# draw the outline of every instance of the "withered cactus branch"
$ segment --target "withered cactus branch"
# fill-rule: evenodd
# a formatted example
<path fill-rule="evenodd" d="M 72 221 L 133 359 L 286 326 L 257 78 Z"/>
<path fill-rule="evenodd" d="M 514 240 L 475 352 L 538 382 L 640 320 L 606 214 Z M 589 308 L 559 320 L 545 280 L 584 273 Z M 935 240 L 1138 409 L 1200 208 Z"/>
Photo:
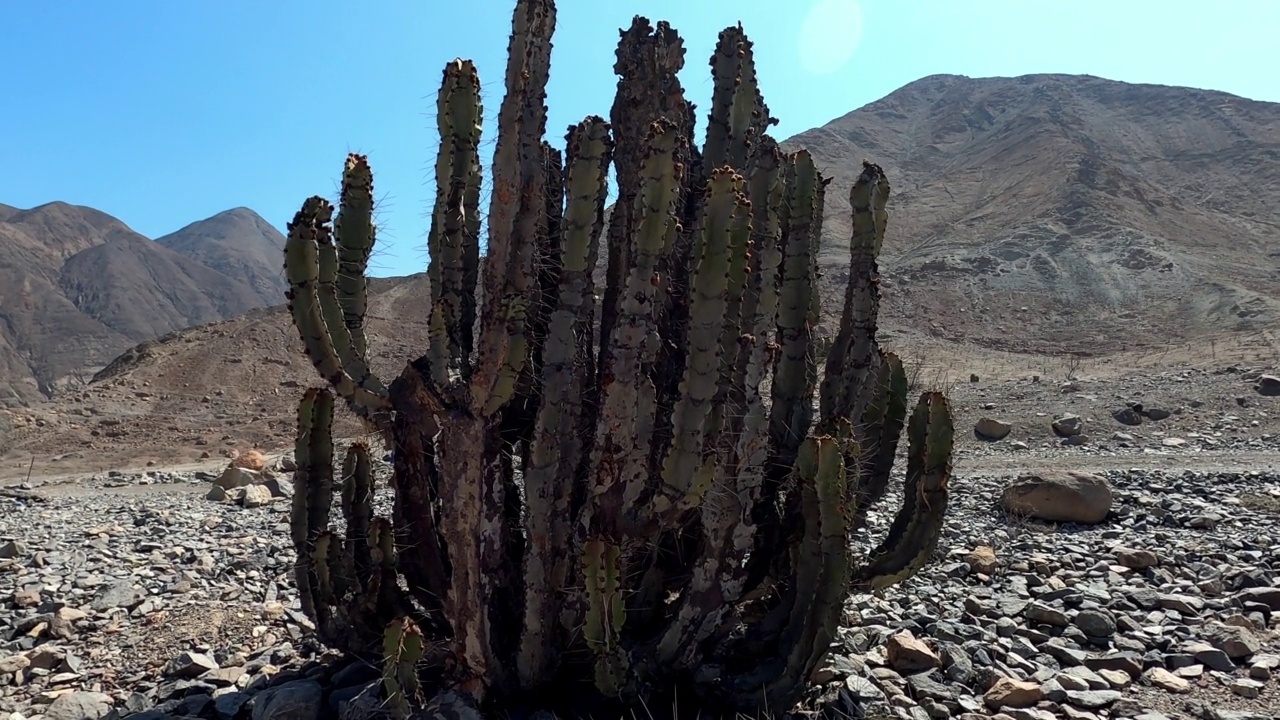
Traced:
<path fill-rule="evenodd" d="M 300 600 L 323 642 L 384 663 L 389 706 L 402 716 L 428 698 L 490 709 L 510 697 L 580 697 L 583 680 L 619 703 L 659 700 L 684 687 L 715 707 L 736 710 L 788 707 L 798 699 L 829 649 L 847 594 L 900 582 L 930 560 L 947 504 L 953 431 L 949 402 L 938 392 L 923 393 L 909 416 L 902 362 L 876 344 L 880 254 L 890 187 L 881 167 L 866 162 L 852 189 L 851 277 L 819 389 L 817 261 L 827 180 L 807 151 L 783 152 L 765 130 L 775 123 L 758 90 L 752 45 L 739 26 L 723 31 L 711 59 L 713 93 L 705 144 L 693 143 L 693 110 L 677 78 L 686 51 L 674 29 L 638 17 L 621 33 L 615 67 L 619 80 L 610 122 L 593 115 L 569 129 L 563 154 L 545 142 L 545 100 L 555 8 L 551 0 L 517 0 L 496 138 L 485 256 L 480 258 L 481 100 L 478 70 L 464 59 L 446 65 L 437 105 L 436 197 L 429 229 L 430 345 L 387 386 L 370 371 L 365 335 L 367 259 L 375 241 L 371 171 L 365 156 L 348 156 L 336 224 L 328 201 L 310 197 L 290 224 L 285 255 L 291 312 L 306 352 L 329 387 L 308 389 L 299 405 L 293 530 Z M 351 446 L 336 478 L 332 427 L 335 399 L 375 424 L 395 446 L 392 517 L 375 515 L 373 465 L 366 445 Z M 847 538 L 886 491 L 903 429 L 908 440 L 904 501 L 884 541 L 862 558 Z M 609 166 L 616 170 L 618 199 L 605 224 Z M 344 531 L 331 528 L 333 491 L 338 490 Z M 602 252 L 607 258 L 604 288 L 595 287 Z"/>

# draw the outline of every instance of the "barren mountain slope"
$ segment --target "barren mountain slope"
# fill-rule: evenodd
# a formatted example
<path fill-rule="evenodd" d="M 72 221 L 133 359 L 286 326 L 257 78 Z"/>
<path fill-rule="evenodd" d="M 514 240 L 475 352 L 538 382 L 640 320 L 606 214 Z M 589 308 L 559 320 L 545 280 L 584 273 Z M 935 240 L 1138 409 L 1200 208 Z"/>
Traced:
<path fill-rule="evenodd" d="M 279 242 L 270 236 L 259 238 L 225 237 L 210 231 L 184 241 L 182 230 L 169 237 L 176 251 L 142 237 L 115 218 L 90 208 L 57 202 L 26 210 L 0 206 L 0 405 L 22 404 L 48 398 L 62 387 L 78 385 L 130 345 L 176 329 L 235 316 L 255 307 L 283 301 L 283 290 L 259 289 L 200 261 L 203 245 L 223 243 L 229 248 Z M 229 233 L 270 230 L 263 221 L 258 229 L 252 224 L 222 224 Z M 262 279 L 278 272 L 278 254 L 270 266 L 253 271 Z M 203 255 L 217 259 L 218 250 Z M 260 261 L 251 256 L 246 267 Z"/>
<path fill-rule="evenodd" d="M 1008 350 L 1101 354 L 1125 347 L 1189 339 L 1218 328 L 1255 332 L 1278 323 L 1280 309 L 1280 104 L 1257 102 L 1214 91 L 1115 82 L 1087 76 L 1037 75 L 1014 78 L 927 77 L 830 123 L 789 139 L 787 147 L 807 146 L 834 182 L 828 193 L 823 264 L 841 266 L 849 234 L 848 190 L 864 158 L 885 166 L 893 186 L 885 260 L 886 321 L 914 331 Z M 826 278 L 842 288 L 845 276 L 834 266 Z"/>
<path fill-rule="evenodd" d="M 242 281 L 255 291 L 266 305 L 282 303 L 287 285 L 281 267 L 281 261 L 285 239 L 281 232 L 251 210 L 242 207 L 228 210 L 189 225 L 173 233 L 156 239 L 157 243 L 178 253 L 201 263 L 227 276 Z"/>
<path fill-rule="evenodd" d="M 1064 352 L 1097 354 L 1095 374 L 1189 362 L 1276 362 L 1277 266 L 1276 170 L 1257 159 L 1276 155 L 1280 142 L 1266 122 L 1280 107 L 1194 90 L 1137 86 L 1073 77 L 976 80 L 930 77 L 791 142 L 810 146 L 836 182 L 828 194 L 823 312 L 828 331 L 843 296 L 849 184 L 863 157 L 885 164 L 894 185 L 884 281 L 883 338 L 925 365 L 925 380 L 945 383 L 977 373 L 983 378 L 1061 378 Z M 196 453 L 212 444 L 279 443 L 291 434 L 298 386 L 317 382 L 282 307 L 145 342 L 119 359 L 89 388 L 48 409 L 63 431 L 27 429 L 9 441 L 28 448 L 56 437 L 98 453 L 161 452 L 168 436 Z M 388 380 L 425 347 L 428 294 L 424 276 L 375 281 L 370 333 L 374 367 Z M 114 423 L 96 436 L 89 434 L 98 422 Z"/>
<path fill-rule="evenodd" d="M 88 387 L 78 389 L 50 403 L 8 413 L 0 409 L 0 455 L 45 452 L 56 446 L 61 466 L 111 467 L 145 458 L 163 462 L 257 444 L 276 448 L 294 432 L 296 405 L 302 387 L 317 384 L 316 372 L 302 352 L 298 336 L 284 306 L 255 310 L 233 319 L 182 330 L 129 349 L 99 373 Z M 427 336 L 428 285 L 425 274 L 371 281 L 367 324 L 373 370 L 388 382 L 402 369 L 406 360 L 420 355 Z M 363 430 L 354 417 L 340 408 L 339 432 L 349 435 Z"/>

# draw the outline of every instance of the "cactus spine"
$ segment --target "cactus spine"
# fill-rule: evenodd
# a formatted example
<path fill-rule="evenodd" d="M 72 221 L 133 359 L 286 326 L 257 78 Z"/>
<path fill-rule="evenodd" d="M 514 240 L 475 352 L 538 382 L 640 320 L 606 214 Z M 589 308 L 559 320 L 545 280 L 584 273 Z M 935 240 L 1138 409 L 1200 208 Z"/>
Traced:
<path fill-rule="evenodd" d="M 721 707 L 748 710 L 793 704 L 828 650 L 848 591 L 883 587 L 915 573 L 932 555 L 945 513 L 953 431 L 947 398 L 925 392 L 909 416 L 903 365 L 876 344 L 878 257 L 887 221 L 889 185 L 881 168 L 866 162 L 852 189 L 851 279 L 836 335 L 820 346 L 812 332 L 818 320 L 817 259 L 827 181 L 807 151 L 783 152 L 766 131 L 774 122 L 757 88 L 752 45 L 739 26 L 723 31 L 711 60 L 713 93 L 705 144 L 693 143 L 693 111 L 676 76 L 684 63 L 683 41 L 669 25 L 638 18 L 620 36 L 615 69 L 620 77 L 610 120 L 592 115 L 569 129 L 563 156 L 543 139 L 554 4 L 549 0 L 516 0 L 503 101 L 498 116 L 485 256 L 480 257 L 480 80 L 474 64 L 459 59 L 445 66 L 437 107 L 436 197 L 429 232 L 430 345 L 389 384 L 370 371 L 364 326 L 368 302 L 363 274 L 374 240 L 371 170 L 364 156 L 348 156 L 335 230 L 332 205 L 310 197 L 291 222 L 285 254 L 291 312 L 305 351 L 330 389 L 309 389 L 299 403 L 293 533 L 302 603 L 325 643 L 371 658 L 382 656 L 392 708 L 402 715 L 429 693 L 492 709 L 504 699 L 560 689 L 577 698 L 581 680 L 620 703 L 653 702 L 682 687 Z M 335 478 L 331 426 L 336 398 L 379 427 L 395 447 L 392 517 L 374 516 L 372 464 L 367 446 L 350 447 Z M 883 542 L 864 558 L 855 556 L 846 540 L 886 490 L 903 427 L 908 441 L 904 502 Z M 608 169 L 616 169 L 618 198 L 605 229 Z M 329 527 L 335 481 L 346 532 Z M 816 349 L 823 350 L 825 373 L 819 389 Z M 606 255 L 605 288 L 592 273 Z"/>

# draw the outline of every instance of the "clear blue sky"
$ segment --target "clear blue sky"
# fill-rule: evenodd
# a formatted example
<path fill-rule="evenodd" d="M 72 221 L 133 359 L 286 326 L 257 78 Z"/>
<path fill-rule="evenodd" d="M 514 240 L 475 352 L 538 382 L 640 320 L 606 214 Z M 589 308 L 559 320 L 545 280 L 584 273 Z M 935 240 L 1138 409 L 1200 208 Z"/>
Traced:
<path fill-rule="evenodd" d="M 373 274 L 398 275 L 425 269 L 425 215 L 431 206 L 430 168 L 435 159 L 434 100 L 444 63 L 457 56 L 475 59 L 488 86 L 485 115 L 492 118 L 500 101 L 511 0 L 370 0 L 270 0 L 62 2 L 6 2 L 0 38 L 0 67 L 6 68 L 0 117 L 0 155 L 8 169 L 0 178 L 0 202 L 26 208 L 58 199 L 99 208 L 152 238 L 231 207 L 248 206 L 281 229 L 307 195 L 336 195 L 336 182 L 347 150 L 369 153 L 380 197 L 381 236 Z M 619 30 L 636 14 L 672 21 L 690 51 L 682 80 L 703 113 L 710 93 L 708 59 L 719 30 L 740 20 L 755 44 L 765 99 L 782 122 L 775 132 L 779 139 L 821 125 L 920 77 L 940 73 L 986 76 L 1049 72 L 1090 74 L 1113 79 L 1217 89 L 1260 100 L 1280 101 L 1280 0 L 1101 0 L 561 0 L 549 92 L 549 136 L 560 145 L 565 127 L 591 113 L 608 116 L 615 80 L 611 67 Z"/>

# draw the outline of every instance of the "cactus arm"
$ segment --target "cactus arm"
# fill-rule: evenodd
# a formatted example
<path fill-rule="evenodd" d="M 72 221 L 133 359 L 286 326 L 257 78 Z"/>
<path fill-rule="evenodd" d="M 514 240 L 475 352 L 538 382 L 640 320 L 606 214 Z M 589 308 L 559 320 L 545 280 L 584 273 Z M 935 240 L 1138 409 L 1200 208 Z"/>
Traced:
<path fill-rule="evenodd" d="M 652 406 L 654 389 L 650 380 L 641 370 L 643 363 L 654 355 L 655 332 L 653 274 L 659 251 L 675 228 L 674 212 L 681 172 L 675 160 L 679 135 L 672 123 L 659 120 L 650 129 L 649 153 L 642 167 L 642 186 L 636 200 L 635 214 L 639 222 L 629 253 L 633 260 L 610 344 L 608 365 L 602 369 L 600 418 L 592 451 L 590 489 L 594 508 L 603 512 L 601 532 L 620 532 L 624 510 L 640 496 L 647 481 L 647 439 L 638 428 L 645 419 L 645 408 Z M 621 496 L 601 497 L 612 492 Z"/>
<path fill-rule="evenodd" d="M 360 384 L 361 378 L 353 378 L 344 368 L 325 322 L 319 295 L 320 269 L 318 240 L 329 233 L 329 223 L 333 207 L 321 197 L 312 197 L 306 201 L 289 226 L 285 250 L 285 268 L 290 288 L 288 295 L 290 311 L 308 356 L 319 373 L 348 403 L 357 413 L 367 418 L 379 418 L 389 406 L 387 396 L 368 389 Z"/>
<path fill-rule="evenodd" d="M 595 683 L 598 690 L 607 696 L 616 697 L 622 693 L 628 668 L 628 659 L 620 643 L 620 636 L 627 617 L 621 589 L 623 568 L 621 550 L 618 545 L 599 538 L 592 538 L 584 543 L 583 563 L 587 609 L 583 633 L 588 647 L 595 656 Z"/>
<path fill-rule="evenodd" d="M 478 199 L 482 172 L 479 157 L 482 112 L 479 77 L 473 62 L 460 59 L 447 63 L 437 101 L 437 126 L 442 140 L 436 162 L 436 199 L 427 241 L 431 260 L 428 271 L 432 294 L 431 338 L 432 346 L 432 377 L 440 386 L 450 382 L 454 373 L 468 376 L 475 315 L 475 291 L 478 275 L 478 233 L 473 231 L 478 220 Z"/>
<path fill-rule="evenodd" d="M 887 219 L 886 205 L 890 192 L 890 187 L 881 167 L 864 161 L 862 172 L 850 190 L 850 200 L 853 216 L 853 228 L 850 246 L 849 282 L 846 289 L 840 326 L 827 359 L 826 370 L 820 391 L 819 431 L 830 432 L 832 422 L 837 418 L 855 417 L 859 390 L 880 359 L 876 339 L 879 303 L 879 274 L 877 259 L 883 240 Z"/>
<path fill-rule="evenodd" d="M 784 626 L 769 646 L 778 654 L 741 672 L 728 675 L 726 686 L 734 703 L 740 706 L 790 707 L 834 639 L 841 615 L 849 577 L 844 462 L 839 441 L 829 436 L 809 436 L 799 445 L 792 476 L 796 482 L 803 527 L 790 551 L 795 553 L 794 570 L 785 594 L 774 613 L 775 618 L 785 612 Z"/>
<path fill-rule="evenodd" d="M 497 140 L 493 163 L 493 189 L 488 228 L 488 254 L 484 269 L 484 304 L 477 363 L 470 380 L 473 412 L 487 416 L 495 414 L 510 400 L 529 349 L 524 330 L 528 296 L 533 284 L 533 238 L 523 233 L 522 223 L 534 212 L 521 217 L 520 210 L 527 202 L 540 209 L 543 197 L 527 197 L 533 187 L 544 182 L 541 140 L 546 120 L 545 90 L 549 72 L 551 37 L 555 24 L 555 7 L 552 0 L 528 0 L 517 4 L 513 19 L 506 78 L 507 93 L 499 109 Z"/>
<path fill-rule="evenodd" d="M 367 264 L 375 243 L 376 230 L 372 217 L 374 201 L 373 196 L 372 174 L 366 156 L 353 153 L 348 155 L 343 175 L 339 210 L 335 223 L 335 233 L 337 240 L 338 267 L 336 275 L 336 297 L 342 312 L 343 324 L 350 336 L 352 353 L 359 358 L 367 358 L 367 342 L 364 328 L 367 311 Z"/>
<path fill-rule="evenodd" d="M 727 284 L 736 253 L 745 259 L 749 225 L 749 206 L 742 192 L 743 178 L 730 168 L 721 168 L 713 173 L 706 192 L 706 212 L 704 216 L 700 258 L 694 272 L 688 334 L 688 354 L 678 399 L 672 413 L 672 442 L 662 468 L 664 493 L 655 498 L 655 511 L 662 513 L 681 501 L 690 490 L 690 481 L 697 473 L 702 458 L 705 424 L 721 382 L 722 335 L 726 324 Z"/>
<path fill-rule="evenodd" d="M 391 622 L 386 628 L 383 643 L 383 682 L 387 705 L 393 717 L 399 720 L 406 720 L 411 714 L 410 700 L 417 701 L 420 691 L 417 664 L 424 659 L 425 640 L 420 630 L 408 617 L 401 617 Z"/>
<path fill-rule="evenodd" d="M 368 544 L 369 529 L 373 518 L 373 477 L 371 460 L 368 445 L 359 442 L 351 444 L 344 458 L 342 470 L 341 509 L 346 524 L 345 547 L 350 556 L 350 565 L 355 576 L 362 584 L 371 576 L 372 568 L 371 550 Z M 367 584 L 363 589 L 368 590 Z"/>
<path fill-rule="evenodd" d="M 608 190 L 607 175 L 612 146 L 608 124 L 600 117 L 590 117 L 572 128 L 567 138 L 566 188 L 567 200 L 561 235 L 561 271 L 555 308 L 550 315 L 541 368 L 542 400 L 523 482 L 529 509 L 526 527 L 531 544 L 523 566 L 526 588 L 524 628 L 518 662 L 521 681 L 531 686 L 544 677 L 553 662 L 560 597 L 568 577 L 572 482 L 587 447 L 579 430 L 587 413 L 583 406 L 590 377 L 590 347 L 580 343 L 584 327 L 588 332 L 594 309 L 592 273 L 603 224 L 603 212 Z"/>
<path fill-rule="evenodd" d="M 710 60 L 713 82 L 712 100 L 703 152 L 704 170 L 709 174 L 716 168 L 726 165 L 740 171 L 745 171 L 753 145 L 768 125 L 777 121 L 770 118 L 759 91 L 752 44 L 739 25 L 726 28 L 719 33 L 717 44 Z"/>
<path fill-rule="evenodd" d="M 688 668 L 697 664 L 702 656 L 694 650 L 715 630 L 731 606 L 740 599 L 747 577 L 741 558 L 750 552 L 755 529 L 749 513 L 758 501 L 769 454 L 767 409 L 759 388 L 772 365 L 772 346 L 768 339 L 776 324 L 778 305 L 778 266 L 780 262 L 778 212 L 785 189 L 780 177 L 776 145 L 769 144 L 773 151 L 759 156 L 747 183 L 753 189 L 752 226 L 757 243 L 750 246 L 751 263 L 741 311 L 742 324 L 751 332 L 740 335 L 730 347 L 738 359 L 731 382 L 730 407 L 741 408 L 742 417 L 730 417 L 738 427 L 727 434 L 725 440 L 732 445 L 726 461 L 717 467 L 717 491 L 702 499 L 701 517 L 707 550 L 694 569 L 688 592 L 682 597 L 677 616 L 657 650 L 660 658 Z"/>
<path fill-rule="evenodd" d="M 317 396 L 324 390 L 310 387 L 299 401 L 297 413 L 297 432 L 295 436 L 295 454 L 296 469 L 293 476 L 295 490 L 291 503 L 290 525 L 291 537 L 296 553 L 295 573 L 301 607 L 305 615 L 314 620 L 317 611 L 315 601 L 315 582 L 309 571 L 313 537 L 321 531 L 312 528 L 310 521 L 311 513 L 309 507 L 311 497 L 312 473 L 310 449 L 313 411 Z"/>
<path fill-rule="evenodd" d="M 776 465 L 790 468 L 799 445 L 809 430 L 813 414 L 811 399 L 816 378 L 816 367 L 809 350 L 810 332 L 817 319 L 814 312 L 816 260 L 811 234 L 817 209 L 819 175 L 811 156 L 805 151 L 798 151 L 791 162 L 785 229 L 778 318 L 778 340 L 780 351 L 774 371 L 770 431 Z"/>
<path fill-rule="evenodd" d="M 856 591 L 874 590 L 886 587 L 913 575 L 929 560 L 941 534 L 947 503 L 954 429 L 949 402 L 941 392 L 927 392 L 922 394 L 912 414 L 908 427 L 908 461 L 903 503 L 883 542 L 872 553 L 864 565 L 854 570 L 852 586 Z"/>
<path fill-rule="evenodd" d="M 317 261 L 316 295 L 330 343 L 336 352 L 345 374 L 356 382 L 360 388 L 381 398 L 388 396 L 384 384 L 373 374 L 362 351 L 358 352 L 350 323 L 355 323 L 361 335 L 363 347 L 363 310 L 360 314 L 348 313 L 343 307 L 339 291 L 339 250 L 335 245 L 332 234 L 328 232 L 318 232 L 316 239 Z M 344 220 L 350 236 L 353 232 L 350 227 L 359 223 L 353 216 L 360 205 L 359 192 L 348 188 L 349 183 L 354 179 L 358 182 L 358 175 L 349 172 L 344 178 L 343 200 L 352 200 L 354 207 L 342 206 L 340 220 Z"/>
<path fill-rule="evenodd" d="M 333 450 L 331 427 L 334 400 L 332 393 L 322 388 L 308 388 L 299 404 L 297 432 L 295 446 L 295 491 L 290 518 L 291 537 L 298 552 L 295 574 L 303 610 L 315 623 L 322 637 L 327 637 L 331 627 L 332 586 L 329 581 L 328 542 L 319 540 L 327 537 L 333 484 Z"/>
<path fill-rule="evenodd" d="M 852 431 L 861 440 L 856 457 L 847 457 L 846 461 L 851 477 L 851 496 L 850 501 L 854 527 L 861 525 L 869 508 L 880 501 L 887 487 L 907 413 L 908 380 L 900 359 L 893 353 L 881 352 L 881 361 L 868 376 L 863 394 L 866 398 L 860 417 L 860 425 Z"/>

